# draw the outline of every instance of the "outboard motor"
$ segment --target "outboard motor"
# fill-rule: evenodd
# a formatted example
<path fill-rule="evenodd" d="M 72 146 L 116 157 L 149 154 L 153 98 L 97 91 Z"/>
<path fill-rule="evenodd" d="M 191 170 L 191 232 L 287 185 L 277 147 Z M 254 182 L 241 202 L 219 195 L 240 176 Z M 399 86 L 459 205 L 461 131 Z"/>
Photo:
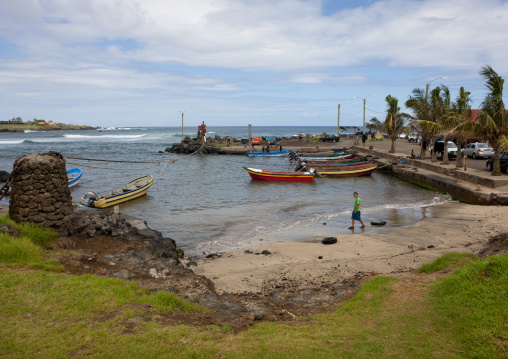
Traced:
<path fill-rule="evenodd" d="M 92 192 L 89 192 L 83 197 L 81 203 L 89 207 L 94 207 L 94 203 L 97 199 L 96 193 Z"/>
<path fill-rule="evenodd" d="M 296 166 L 295 171 L 296 172 L 303 172 L 307 170 L 307 167 L 306 162 L 301 162 Z"/>

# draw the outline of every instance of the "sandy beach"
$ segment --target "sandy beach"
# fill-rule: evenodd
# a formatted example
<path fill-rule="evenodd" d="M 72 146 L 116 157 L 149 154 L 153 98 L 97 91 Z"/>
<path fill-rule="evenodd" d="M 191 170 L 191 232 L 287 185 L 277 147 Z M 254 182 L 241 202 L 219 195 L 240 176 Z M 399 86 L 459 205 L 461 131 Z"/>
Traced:
<path fill-rule="evenodd" d="M 297 242 L 276 242 L 252 248 L 247 252 L 238 252 L 224 253 L 217 258 L 196 260 L 197 266 L 192 266 L 193 272 L 205 276 L 214 282 L 217 292 L 222 293 L 259 293 L 290 283 L 294 286 L 310 287 L 352 278 L 358 272 L 384 275 L 410 271 L 418 268 L 421 264 L 430 262 L 451 251 L 478 253 L 493 236 L 508 232 L 508 208 L 504 206 L 483 206 L 469 205 L 456 202 L 433 207 L 431 216 L 408 225 L 390 228 L 376 227 L 367 222 L 365 230 L 361 230 L 358 223 L 353 233 L 337 235 L 338 243 L 324 246 L 321 242 L 323 237 L 318 233 L 313 237 Z M 268 250 L 271 254 L 260 254 Z"/>

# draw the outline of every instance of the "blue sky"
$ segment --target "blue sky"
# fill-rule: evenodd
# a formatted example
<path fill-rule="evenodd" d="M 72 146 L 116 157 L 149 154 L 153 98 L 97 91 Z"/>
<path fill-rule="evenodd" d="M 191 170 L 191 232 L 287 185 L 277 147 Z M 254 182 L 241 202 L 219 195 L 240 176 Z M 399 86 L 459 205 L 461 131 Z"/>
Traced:
<path fill-rule="evenodd" d="M 210 126 L 231 125 L 337 125 L 337 104 L 341 105 L 341 125 L 361 125 L 363 118 L 363 98 L 366 97 L 366 121 L 373 117 L 384 120 L 387 94 L 397 97 L 401 108 L 414 88 L 443 84 L 449 87 L 455 98 L 461 86 L 472 93 L 475 109 L 485 96 L 484 81 L 478 74 L 482 66 L 490 65 L 505 79 L 508 75 L 508 2 L 498 0 L 395 0 L 338 0 L 17 0 L 0 2 L 0 119 L 4 120 L 19 116 L 26 120 L 37 118 L 68 123 L 98 126 L 179 126 L 183 109 L 186 125 L 197 125 L 204 121 Z"/>

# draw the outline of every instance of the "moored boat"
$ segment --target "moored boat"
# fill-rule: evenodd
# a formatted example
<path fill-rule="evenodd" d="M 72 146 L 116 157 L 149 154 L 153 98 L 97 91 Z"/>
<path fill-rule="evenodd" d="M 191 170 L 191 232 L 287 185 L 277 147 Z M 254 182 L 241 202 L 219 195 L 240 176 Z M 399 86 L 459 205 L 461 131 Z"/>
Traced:
<path fill-rule="evenodd" d="M 243 167 L 249 174 L 252 179 L 268 180 L 277 181 L 312 181 L 317 173 L 313 170 L 309 170 L 308 172 L 296 172 L 274 171 Z"/>
<path fill-rule="evenodd" d="M 306 156 L 299 156 L 295 158 L 298 160 L 304 160 L 302 161 L 311 160 L 335 160 L 342 159 L 350 157 L 350 155 L 340 154 L 339 155 L 327 156 L 319 157 L 321 156 L 314 156 L 310 157 Z"/>
<path fill-rule="evenodd" d="M 82 176 L 83 172 L 81 168 L 74 168 L 67 170 L 68 183 L 68 187 L 72 187 L 78 184 L 79 181 Z"/>
<path fill-rule="evenodd" d="M 369 161 L 360 161 L 362 162 L 358 162 L 343 164 L 306 164 L 306 167 L 313 168 L 314 168 L 318 171 L 322 170 L 323 169 L 349 169 L 354 168 L 369 167 L 373 165 L 374 165 L 374 163 Z"/>
<path fill-rule="evenodd" d="M 339 152 L 326 152 L 306 153 L 299 153 L 298 155 L 301 157 L 313 158 L 316 157 L 331 157 L 344 156 L 346 152 L 342 151 L 337 151 Z"/>
<path fill-rule="evenodd" d="M 141 177 L 137 178 L 122 186 L 98 193 L 90 192 L 82 198 L 81 203 L 89 207 L 100 208 L 104 208 L 119 204 L 142 196 L 146 194 L 149 188 L 153 183 L 153 177 L 150 175 L 146 175 Z"/>
<path fill-rule="evenodd" d="M 252 145 L 256 145 L 261 144 L 262 140 L 262 138 L 260 137 L 256 137 L 252 139 L 251 143 Z"/>
<path fill-rule="evenodd" d="M 319 170 L 319 174 L 324 176 L 337 177 L 347 177 L 366 176 L 370 176 L 378 166 L 374 164 L 371 166 L 359 168 L 341 169 L 327 169 Z"/>
<path fill-rule="evenodd" d="M 267 136 L 266 138 L 266 142 L 269 144 L 275 144 L 276 139 L 274 138 L 276 137 L 271 136 Z"/>
<path fill-rule="evenodd" d="M 259 151 L 251 151 L 247 152 L 247 155 L 250 156 L 284 156 L 293 151 L 290 149 L 286 149 L 288 150 L 276 151 L 265 152 Z"/>

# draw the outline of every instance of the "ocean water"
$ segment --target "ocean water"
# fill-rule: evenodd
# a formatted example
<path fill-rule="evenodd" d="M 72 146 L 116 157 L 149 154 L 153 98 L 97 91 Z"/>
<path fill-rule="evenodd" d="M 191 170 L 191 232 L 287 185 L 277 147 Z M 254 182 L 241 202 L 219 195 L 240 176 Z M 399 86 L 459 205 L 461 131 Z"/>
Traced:
<path fill-rule="evenodd" d="M 451 200 L 449 196 L 420 188 L 386 174 L 375 172 L 371 177 L 345 178 L 316 178 L 313 183 L 283 183 L 252 180 L 242 167 L 250 167 L 274 170 L 292 170 L 294 166 L 286 157 L 259 158 L 244 156 L 221 156 L 199 155 L 187 156 L 158 152 L 181 141 L 182 128 L 114 128 L 101 130 L 12 133 L 0 133 L 0 170 L 11 171 L 15 159 L 26 154 L 55 151 L 67 157 L 68 168 L 81 167 L 84 172 L 81 182 L 70 190 L 77 202 L 89 191 L 98 192 L 121 185 L 139 176 L 151 173 L 156 179 L 146 196 L 120 205 L 121 212 L 145 219 L 151 228 L 161 231 L 165 236 L 173 238 L 188 255 L 235 250 L 272 241 L 287 241 L 302 240 L 314 236 L 328 236 L 347 233 L 353 204 L 353 192 L 358 191 L 362 200 L 362 217 L 366 223 L 373 219 L 390 219 L 388 226 L 404 225 L 430 215 L 428 208 Z M 252 136 L 290 136 L 297 133 L 310 134 L 335 133 L 335 127 L 296 127 L 252 127 Z M 248 138 L 248 127 L 208 127 L 208 135 L 231 136 L 237 138 Z M 197 128 L 184 128 L 184 136 L 196 137 Z M 8 203 L 7 196 L 0 204 Z"/>

